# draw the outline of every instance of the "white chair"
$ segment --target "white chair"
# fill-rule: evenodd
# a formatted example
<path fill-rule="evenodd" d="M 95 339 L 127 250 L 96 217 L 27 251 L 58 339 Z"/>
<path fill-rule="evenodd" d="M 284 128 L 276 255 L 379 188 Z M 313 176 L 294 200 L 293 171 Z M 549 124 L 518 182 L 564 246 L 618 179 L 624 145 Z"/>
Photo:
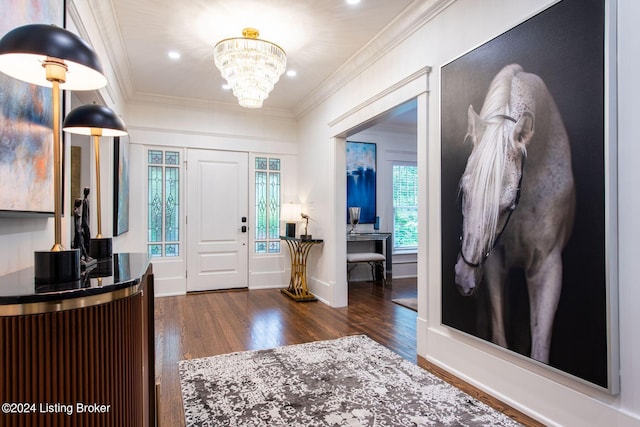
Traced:
<path fill-rule="evenodd" d="M 372 273 L 372 279 L 376 281 L 376 268 L 380 271 L 382 279 L 383 287 L 386 286 L 386 272 L 385 265 L 386 259 L 383 254 L 374 252 L 365 252 L 361 253 L 347 253 L 348 275 L 348 282 L 351 271 L 358 263 L 366 263 L 370 265 Z"/>

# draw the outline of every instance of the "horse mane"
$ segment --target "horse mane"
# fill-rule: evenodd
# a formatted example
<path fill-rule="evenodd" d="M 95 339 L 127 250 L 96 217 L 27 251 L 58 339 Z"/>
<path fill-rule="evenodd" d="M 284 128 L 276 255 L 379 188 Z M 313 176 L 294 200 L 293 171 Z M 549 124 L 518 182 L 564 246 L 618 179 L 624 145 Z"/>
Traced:
<path fill-rule="evenodd" d="M 505 67 L 493 78 L 479 116 L 485 125 L 485 130 L 480 140 L 476 142 L 476 146 L 469 157 L 467 169 L 468 173 L 468 187 L 465 196 L 478 208 L 469 213 L 469 220 L 483 231 L 488 231 L 489 236 L 487 247 L 482 250 L 489 252 L 496 236 L 502 184 L 508 149 L 514 148 L 513 143 L 504 130 L 506 119 L 500 116 L 509 115 L 509 103 L 511 92 L 512 82 L 516 74 L 523 71 L 522 67 L 516 64 L 512 64 Z"/>

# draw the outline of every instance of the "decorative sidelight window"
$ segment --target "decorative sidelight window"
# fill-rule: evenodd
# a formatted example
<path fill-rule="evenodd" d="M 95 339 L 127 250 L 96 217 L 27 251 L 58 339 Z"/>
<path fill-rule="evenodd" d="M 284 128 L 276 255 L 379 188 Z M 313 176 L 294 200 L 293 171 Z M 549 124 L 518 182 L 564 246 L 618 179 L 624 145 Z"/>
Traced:
<path fill-rule="evenodd" d="M 148 150 L 148 229 L 147 246 L 149 255 L 156 257 L 178 257 L 180 253 L 180 226 L 179 218 L 180 196 L 179 192 L 180 178 L 180 153 L 176 151 L 162 150 Z"/>
<path fill-rule="evenodd" d="M 280 209 L 281 199 L 280 195 L 281 191 L 281 162 L 279 158 L 255 157 L 255 216 L 256 220 L 255 231 L 255 253 L 261 254 L 274 253 L 280 253 Z"/>

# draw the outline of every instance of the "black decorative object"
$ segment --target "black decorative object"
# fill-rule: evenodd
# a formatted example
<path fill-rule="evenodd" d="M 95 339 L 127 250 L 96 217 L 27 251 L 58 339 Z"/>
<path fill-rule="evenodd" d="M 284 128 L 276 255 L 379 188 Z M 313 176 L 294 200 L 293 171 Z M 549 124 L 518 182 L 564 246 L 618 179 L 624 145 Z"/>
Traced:
<path fill-rule="evenodd" d="M 85 244 L 85 239 L 83 229 L 83 199 L 77 198 L 74 202 L 73 216 L 74 218 L 74 238 L 72 244 L 72 248 L 80 250 L 80 263 L 82 270 L 92 265 L 95 264 L 96 260 L 89 256 L 89 253 Z"/>
<path fill-rule="evenodd" d="M 80 259 L 80 250 L 76 249 L 71 250 L 57 251 L 36 251 L 34 254 L 34 277 L 36 285 L 43 284 L 66 284 L 78 282 L 78 287 L 81 278 Z"/>
<path fill-rule="evenodd" d="M 286 237 L 290 237 L 294 238 L 295 237 L 296 229 L 296 224 L 294 223 L 286 223 L 286 234 L 285 232 Z"/>

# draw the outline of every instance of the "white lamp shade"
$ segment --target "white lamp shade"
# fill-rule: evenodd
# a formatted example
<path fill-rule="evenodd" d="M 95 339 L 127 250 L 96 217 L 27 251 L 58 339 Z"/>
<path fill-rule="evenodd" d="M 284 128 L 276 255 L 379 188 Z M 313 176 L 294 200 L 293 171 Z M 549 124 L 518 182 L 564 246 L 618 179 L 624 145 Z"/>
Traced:
<path fill-rule="evenodd" d="M 293 203 L 282 204 L 281 211 L 281 219 L 286 222 L 297 222 L 301 220 L 301 205 Z"/>

